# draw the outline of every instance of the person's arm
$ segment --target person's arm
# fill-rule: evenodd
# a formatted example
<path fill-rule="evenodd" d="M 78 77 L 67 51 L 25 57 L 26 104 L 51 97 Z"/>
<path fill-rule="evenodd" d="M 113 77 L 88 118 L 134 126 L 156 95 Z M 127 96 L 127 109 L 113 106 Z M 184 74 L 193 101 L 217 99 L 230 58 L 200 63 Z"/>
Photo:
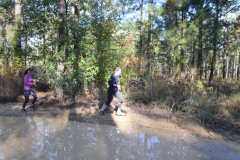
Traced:
<path fill-rule="evenodd" d="M 116 75 L 112 75 L 109 80 L 108 83 L 110 86 L 114 86 L 117 87 L 117 84 L 119 80 L 118 79 Z"/>
<path fill-rule="evenodd" d="M 121 85 L 119 84 L 117 84 L 117 87 L 120 91 L 121 89 Z"/>
<path fill-rule="evenodd" d="M 28 76 L 26 81 L 28 85 L 32 85 L 36 86 L 36 85 L 33 80 L 33 79 Z"/>
<path fill-rule="evenodd" d="M 114 83 L 114 86 L 118 87 L 119 83 L 119 79 L 115 74 L 114 78 L 114 82 L 113 80 Z"/>
<path fill-rule="evenodd" d="M 120 91 L 120 87 L 121 88 L 119 79 L 116 75 L 116 77 L 113 78 L 115 78 L 115 82 L 114 86 L 118 88 Z"/>

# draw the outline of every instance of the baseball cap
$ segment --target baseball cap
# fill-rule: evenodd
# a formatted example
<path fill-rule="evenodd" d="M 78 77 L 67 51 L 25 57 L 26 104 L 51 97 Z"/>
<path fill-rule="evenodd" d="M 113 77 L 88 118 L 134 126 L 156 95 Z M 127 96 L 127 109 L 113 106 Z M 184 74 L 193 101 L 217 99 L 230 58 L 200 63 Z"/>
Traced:
<path fill-rule="evenodd" d="M 33 71 L 33 68 L 31 67 L 29 67 L 25 70 L 32 71 Z"/>

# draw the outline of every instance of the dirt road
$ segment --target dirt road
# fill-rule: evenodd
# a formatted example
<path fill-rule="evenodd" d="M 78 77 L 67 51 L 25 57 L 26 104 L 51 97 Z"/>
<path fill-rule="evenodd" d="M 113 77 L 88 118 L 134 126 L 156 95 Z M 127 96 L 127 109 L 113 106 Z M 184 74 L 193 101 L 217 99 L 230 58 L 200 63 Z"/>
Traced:
<path fill-rule="evenodd" d="M 27 112 L 22 112 L 21 109 L 23 99 L 20 99 L 19 102 L 9 103 L 0 103 L 0 116 L 36 116 L 57 117 L 61 116 L 65 119 L 82 122 L 103 124 L 106 125 L 112 125 L 123 130 L 136 130 L 140 131 L 144 129 L 145 132 L 154 133 L 154 134 L 169 137 L 176 135 L 183 137 L 187 137 L 189 139 L 193 139 L 197 137 L 204 137 L 214 139 L 228 139 L 228 137 L 213 132 L 194 122 L 182 119 L 177 118 L 170 115 L 163 116 L 163 114 L 159 114 L 154 115 L 150 114 L 144 110 L 139 109 L 137 110 L 130 106 L 124 108 L 127 113 L 127 115 L 123 117 L 116 116 L 113 108 L 109 108 L 103 116 L 98 115 L 99 102 L 98 100 L 84 99 L 73 105 L 61 105 L 59 106 L 53 101 L 51 96 L 44 93 L 38 93 L 39 98 L 37 103 L 35 109 L 28 108 L 29 104 L 27 107 Z M 240 139 L 238 135 L 238 137 L 231 137 L 236 143 L 240 143 Z"/>

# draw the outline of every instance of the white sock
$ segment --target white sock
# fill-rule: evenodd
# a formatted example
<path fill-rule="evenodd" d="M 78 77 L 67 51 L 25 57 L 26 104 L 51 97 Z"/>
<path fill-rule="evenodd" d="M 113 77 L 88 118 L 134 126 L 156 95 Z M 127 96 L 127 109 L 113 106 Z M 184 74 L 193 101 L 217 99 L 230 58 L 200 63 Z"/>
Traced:
<path fill-rule="evenodd" d="M 104 103 L 100 110 L 100 111 L 104 111 L 106 108 L 108 106 Z"/>
<path fill-rule="evenodd" d="M 122 107 L 122 103 L 121 103 L 117 105 L 119 111 L 120 110 L 121 112 Z"/>

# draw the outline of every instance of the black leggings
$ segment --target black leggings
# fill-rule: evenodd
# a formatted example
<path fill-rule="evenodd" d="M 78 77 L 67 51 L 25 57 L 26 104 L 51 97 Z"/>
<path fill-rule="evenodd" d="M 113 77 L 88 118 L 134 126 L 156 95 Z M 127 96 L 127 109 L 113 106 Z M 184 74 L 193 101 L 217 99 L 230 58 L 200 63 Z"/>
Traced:
<path fill-rule="evenodd" d="M 108 93 L 108 96 L 107 100 L 106 105 L 109 105 L 112 101 L 114 97 L 115 96 L 119 101 L 121 105 L 124 101 L 123 95 L 118 91 L 114 94 Z"/>
<path fill-rule="evenodd" d="M 114 97 L 114 95 L 112 94 L 108 94 L 106 105 L 109 105 L 112 101 Z"/>
<path fill-rule="evenodd" d="M 29 96 L 32 95 L 34 99 L 33 99 L 32 103 L 33 105 L 36 101 L 38 97 L 37 96 L 35 92 L 36 91 L 30 90 L 24 90 L 24 94 L 25 100 L 23 104 L 23 107 L 24 109 L 29 100 Z"/>

